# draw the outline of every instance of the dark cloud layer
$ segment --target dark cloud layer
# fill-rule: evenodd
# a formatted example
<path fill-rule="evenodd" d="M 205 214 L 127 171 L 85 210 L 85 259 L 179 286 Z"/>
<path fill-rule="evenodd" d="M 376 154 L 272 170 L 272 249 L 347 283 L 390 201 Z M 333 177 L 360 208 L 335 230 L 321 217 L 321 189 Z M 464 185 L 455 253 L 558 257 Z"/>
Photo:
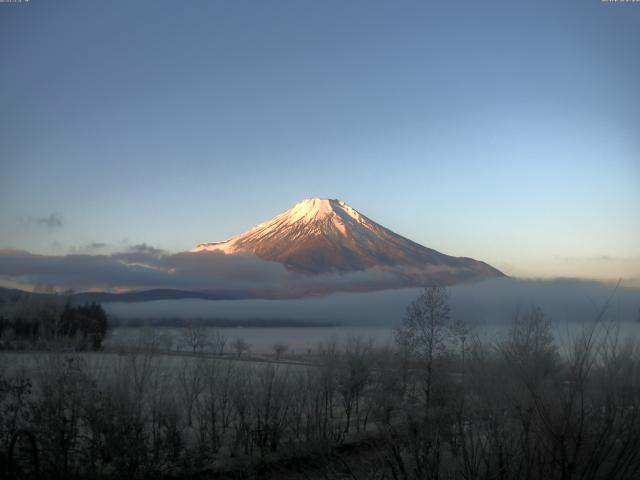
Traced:
<path fill-rule="evenodd" d="M 396 271 L 392 269 L 355 272 L 348 274 L 307 275 L 291 272 L 279 263 L 266 261 L 249 254 L 226 255 L 222 252 L 184 252 L 172 254 L 145 244 L 130 246 L 123 251 L 107 255 L 80 253 L 61 256 L 39 255 L 20 250 L 0 250 L 0 278 L 27 285 L 46 285 L 60 289 L 73 289 L 79 291 L 100 289 L 110 291 L 154 289 L 158 288 L 207 291 L 235 290 L 242 289 L 277 296 L 281 295 L 290 296 L 329 292 L 342 289 L 361 290 L 377 289 L 406 284 L 408 270 Z M 430 272 L 423 270 L 424 275 L 442 273 L 435 270 Z"/>
<path fill-rule="evenodd" d="M 404 287 L 432 283 L 436 280 L 452 284 L 451 278 L 463 278 L 474 273 L 444 266 L 404 267 L 386 267 L 341 274 L 310 275 L 291 272 L 279 263 L 266 261 L 249 254 L 227 255 L 219 251 L 170 253 L 146 244 L 129 246 L 122 251 L 110 254 L 75 253 L 62 256 L 38 255 L 19 250 L 0 250 L 0 277 L 22 284 L 47 285 L 61 289 L 73 289 L 79 291 L 101 289 L 110 291 L 156 289 L 156 288 L 206 291 L 235 290 L 241 289 L 254 291 L 259 295 L 275 297 L 284 296 L 299 296 L 343 290 L 357 291 Z"/>
<path fill-rule="evenodd" d="M 60 288 L 72 288 L 77 290 L 98 289 L 138 289 L 161 288 L 191 289 L 244 288 L 258 288 L 273 282 L 278 284 L 289 275 L 281 265 L 262 261 L 252 256 L 238 255 L 229 256 L 219 252 L 166 254 L 160 250 L 143 244 L 131 247 L 124 251 L 108 255 L 73 254 L 61 256 L 38 255 L 19 250 L 0 250 L 0 276 L 26 284 L 45 284 Z"/>

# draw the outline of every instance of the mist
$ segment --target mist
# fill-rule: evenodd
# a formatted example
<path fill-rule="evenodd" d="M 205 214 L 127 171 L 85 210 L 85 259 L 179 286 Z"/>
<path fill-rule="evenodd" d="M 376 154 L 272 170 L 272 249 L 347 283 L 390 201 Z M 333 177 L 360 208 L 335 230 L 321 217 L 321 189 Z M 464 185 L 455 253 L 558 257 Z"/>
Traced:
<path fill-rule="evenodd" d="M 540 306 L 553 322 L 584 322 L 594 320 L 607 301 L 611 297 L 606 314 L 609 318 L 621 321 L 638 321 L 640 313 L 640 289 L 614 286 L 595 282 L 571 279 L 533 280 L 503 278 L 449 287 L 452 316 L 473 325 L 480 325 L 508 322 L 518 309 L 525 309 L 533 305 Z M 292 319 L 304 321 L 324 321 L 348 325 L 394 326 L 402 319 L 407 305 L 417 296 L 419 288 L 404 289 L 362 293 L 340 293 L 301 299 L 277 300 L 167 300 L 131 303 L 108 303 L 104 306 L 110 314 L 123 319 L 132 318 L 160 319 L 173 318 L 221 318 L 241 320 L 246 319 Z"/>

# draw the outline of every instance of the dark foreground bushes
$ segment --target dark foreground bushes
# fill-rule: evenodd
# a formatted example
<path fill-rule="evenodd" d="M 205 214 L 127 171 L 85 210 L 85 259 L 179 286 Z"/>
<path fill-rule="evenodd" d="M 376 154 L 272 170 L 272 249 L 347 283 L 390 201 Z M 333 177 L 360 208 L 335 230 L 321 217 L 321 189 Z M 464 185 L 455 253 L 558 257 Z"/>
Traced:
<path fill-rule="evenodd" d="M 0 451 L 7 452 L 17 432 L 28 432 L 37 443 L 40 478 L 220 478 L 259 478 L 444 479 L 640 479 L 640 352 L 636 343 L 619 339 L 614 325 L 606 324 L 601 316 L 560 349 L 541 310 L 535 308 L 516 317 L 508 335 L 499 341 L 481 341 L 449 318 L 446 291 L 434 289 L 426 291 L 409 309 L 392 348 L 374 348 L 370 342 L 352 338 L 339 348 L 334 342 L 317 349 L 314 366 L 286 366 L 197 357 L 169 357 L 150 348 L 133 354 L 90 356 L 64 353 L 39 354 L 23 373 L 6 364 L 0 387 Z M 28 436 L 22 436 L 13 462 L 15 470 L 34 471 Z M 313 459 L 313 463 L 298 461 L 294 458 Z"/>

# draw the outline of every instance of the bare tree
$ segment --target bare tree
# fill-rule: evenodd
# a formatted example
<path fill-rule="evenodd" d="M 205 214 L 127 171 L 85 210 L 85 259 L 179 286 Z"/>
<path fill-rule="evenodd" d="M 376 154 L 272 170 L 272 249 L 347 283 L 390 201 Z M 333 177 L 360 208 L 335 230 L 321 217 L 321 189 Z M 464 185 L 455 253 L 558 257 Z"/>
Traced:
<path fill-rule="evenodd" d="M 217 360 L 209 359 L 204 365 L 204 389 L 196 404 L 199 423 L 200 445 L 202 449 L 210 449 L 213 453 L 217 453 L 222 444 L 225 432 L 229 428 L 231 408 L 230 389 L 236 363 L 230 361 L 223 364 Z"/>
<path fill-rule="evenodd" d="M 244 353 L 249 351 L 250 350 L 250 346 L 245 340 L 241 338 L 237 338 L 232 344 L 232 348 L 236 353 L 237 357 L 240 358 Z"/>
<path fill-rule="evenodd" d="M 289 348 L 288 345 L 281 343 L 277 343 L 272 346 L 272 348 L 276 356 L 276 360 L 279 360 L 282 354 L 286 352 Z"/>
<path fill-rule="evenodd" d="M 214 330 L 210 337 L 210 342 L 213 352 L 218 355 L 223 355 L 228 341 L 228 337 L 218 330 Z"/>
<path fill-rule="evenodd" d="M 241 448 L 246 456 L 249 454 L 252 446 L 251 439 L 251 432 L 254 428 L 253 419 L 251 412 L 252 378 L 252 372 L 247 368 L 237 368 L 234 374 L 230 387 L 230 398 L 234 413 L 234 419 L 233 423 L 234 435 L 233 443 L 231 446 L 232 455 L 235 456 L 236 452 Z"/>
<path fill-rule="evenodd" d="M 182 344 L 193 351 L 193 353 L 202 352 L 206 346 L 210 344 L 206 327 L 189 323 L 182 328 Z"/>
<path fill-rule="evenodd" d="M 253 439 L 254 444 L 259 447 L 261 455 L 265 455 L 268 451 L 275 452 L 280 444 L 287 420 L 290 407 L 289 403 L 290 391 L 288 380 L 288 369 L 283 371 L 271 365 L 255 370 L 251 399 L 254 422 Z"/>
<path fill-rule="evenodd" d="M 314 403 L 315 410 L 314 415 L 317 423 L 316 428 L 320 436 L 324 441 L 332 435 L 332 425 L 334 417 L 334 405 L 336 396 L 337 384 L 338 354 L 337 338 L 332 337 L 324 344 L 318 345 L 319 365 L 319 369 L 315 372 L 317 376 L 314 380 L 315 384 L 313 387 L 316 397 Z"/>
<path fill-rule="evenodd" d="M 199 396 L 205 388 L 205 378 L 204 365 L 197 359 L 187 358 L 183 358 L 182 364 L 178 370 L 178 380 L 181 390 L 183 402 L 185 406 L 187 417 L 187 426 L 192 427 L 193 410 L 196 402 Z"/>
<path fill-rule="evenodd" d="M 508 333 L 507 339 L 500 344 L 499 348 L 511 366 L 518 369 L 521 376 L 530 382 L 538 379 L 555 371 L 559 356 L 551 330 L 551 324 L 540 308 L 535 306 L 523 314 L 517 311 L 512 325 Z"/>
<path fill-rule="evenodd" d="M 434 363 L 437 358 L 447 353 L 451 344 L 456 341 L 456 335 L 460 328 L 460 324 L 452 321 L 450 316 L 449 295 L 446 288 L 437 286 L 424 289 L 418 297 L 407 308 L 406 314 L 400 326 L 396 331 L 396 342 L 403 348 L 418 357 L 425 372 L 423 389 L 425 398 L 425 405 L 428 410 L 431 403 L 433 386 L 434 368 Z"/>
<path fill-rule="evenodd" d="M 370 380 L 371 370 L 371 355 L 373 346 L 371 341 L 366 342 L 359 338 L 355 337 L 350 337 L 347 341 L 345 349 L 344 360 L 344 364 L 340 370 L 338 377 L 338 391 L 342 398 L 346 420 L 345 429 L 345 433 L 349 432 L 351 424 L 352 415 L 355 411 L 356 417 L 356 428 L 359 432 L 360 425 L 359 418 L 361 397 L 365 388 Z"/>

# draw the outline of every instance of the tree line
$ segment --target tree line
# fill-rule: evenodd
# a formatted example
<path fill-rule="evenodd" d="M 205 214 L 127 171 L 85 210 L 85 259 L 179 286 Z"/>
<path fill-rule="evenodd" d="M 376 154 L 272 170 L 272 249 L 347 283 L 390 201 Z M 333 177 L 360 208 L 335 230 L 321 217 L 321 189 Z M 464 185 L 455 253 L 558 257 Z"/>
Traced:
<path fill-rule="evenodd" d="M 15 349 L 49 349 L 56 345 L 58 349 L 63 343 L 68 348 L 80 350 L 100 350 L 108 329 L 108 321 L 107 316 L 102 306 L 94 302 L 81 305 L 73 306 L 69 300 L 63 303 L 63 299 L 56 299 L 22 296 L 14 299 L 5 299 L 4 303 L 0 304 L 0 349 L 10 350 Z"/>

